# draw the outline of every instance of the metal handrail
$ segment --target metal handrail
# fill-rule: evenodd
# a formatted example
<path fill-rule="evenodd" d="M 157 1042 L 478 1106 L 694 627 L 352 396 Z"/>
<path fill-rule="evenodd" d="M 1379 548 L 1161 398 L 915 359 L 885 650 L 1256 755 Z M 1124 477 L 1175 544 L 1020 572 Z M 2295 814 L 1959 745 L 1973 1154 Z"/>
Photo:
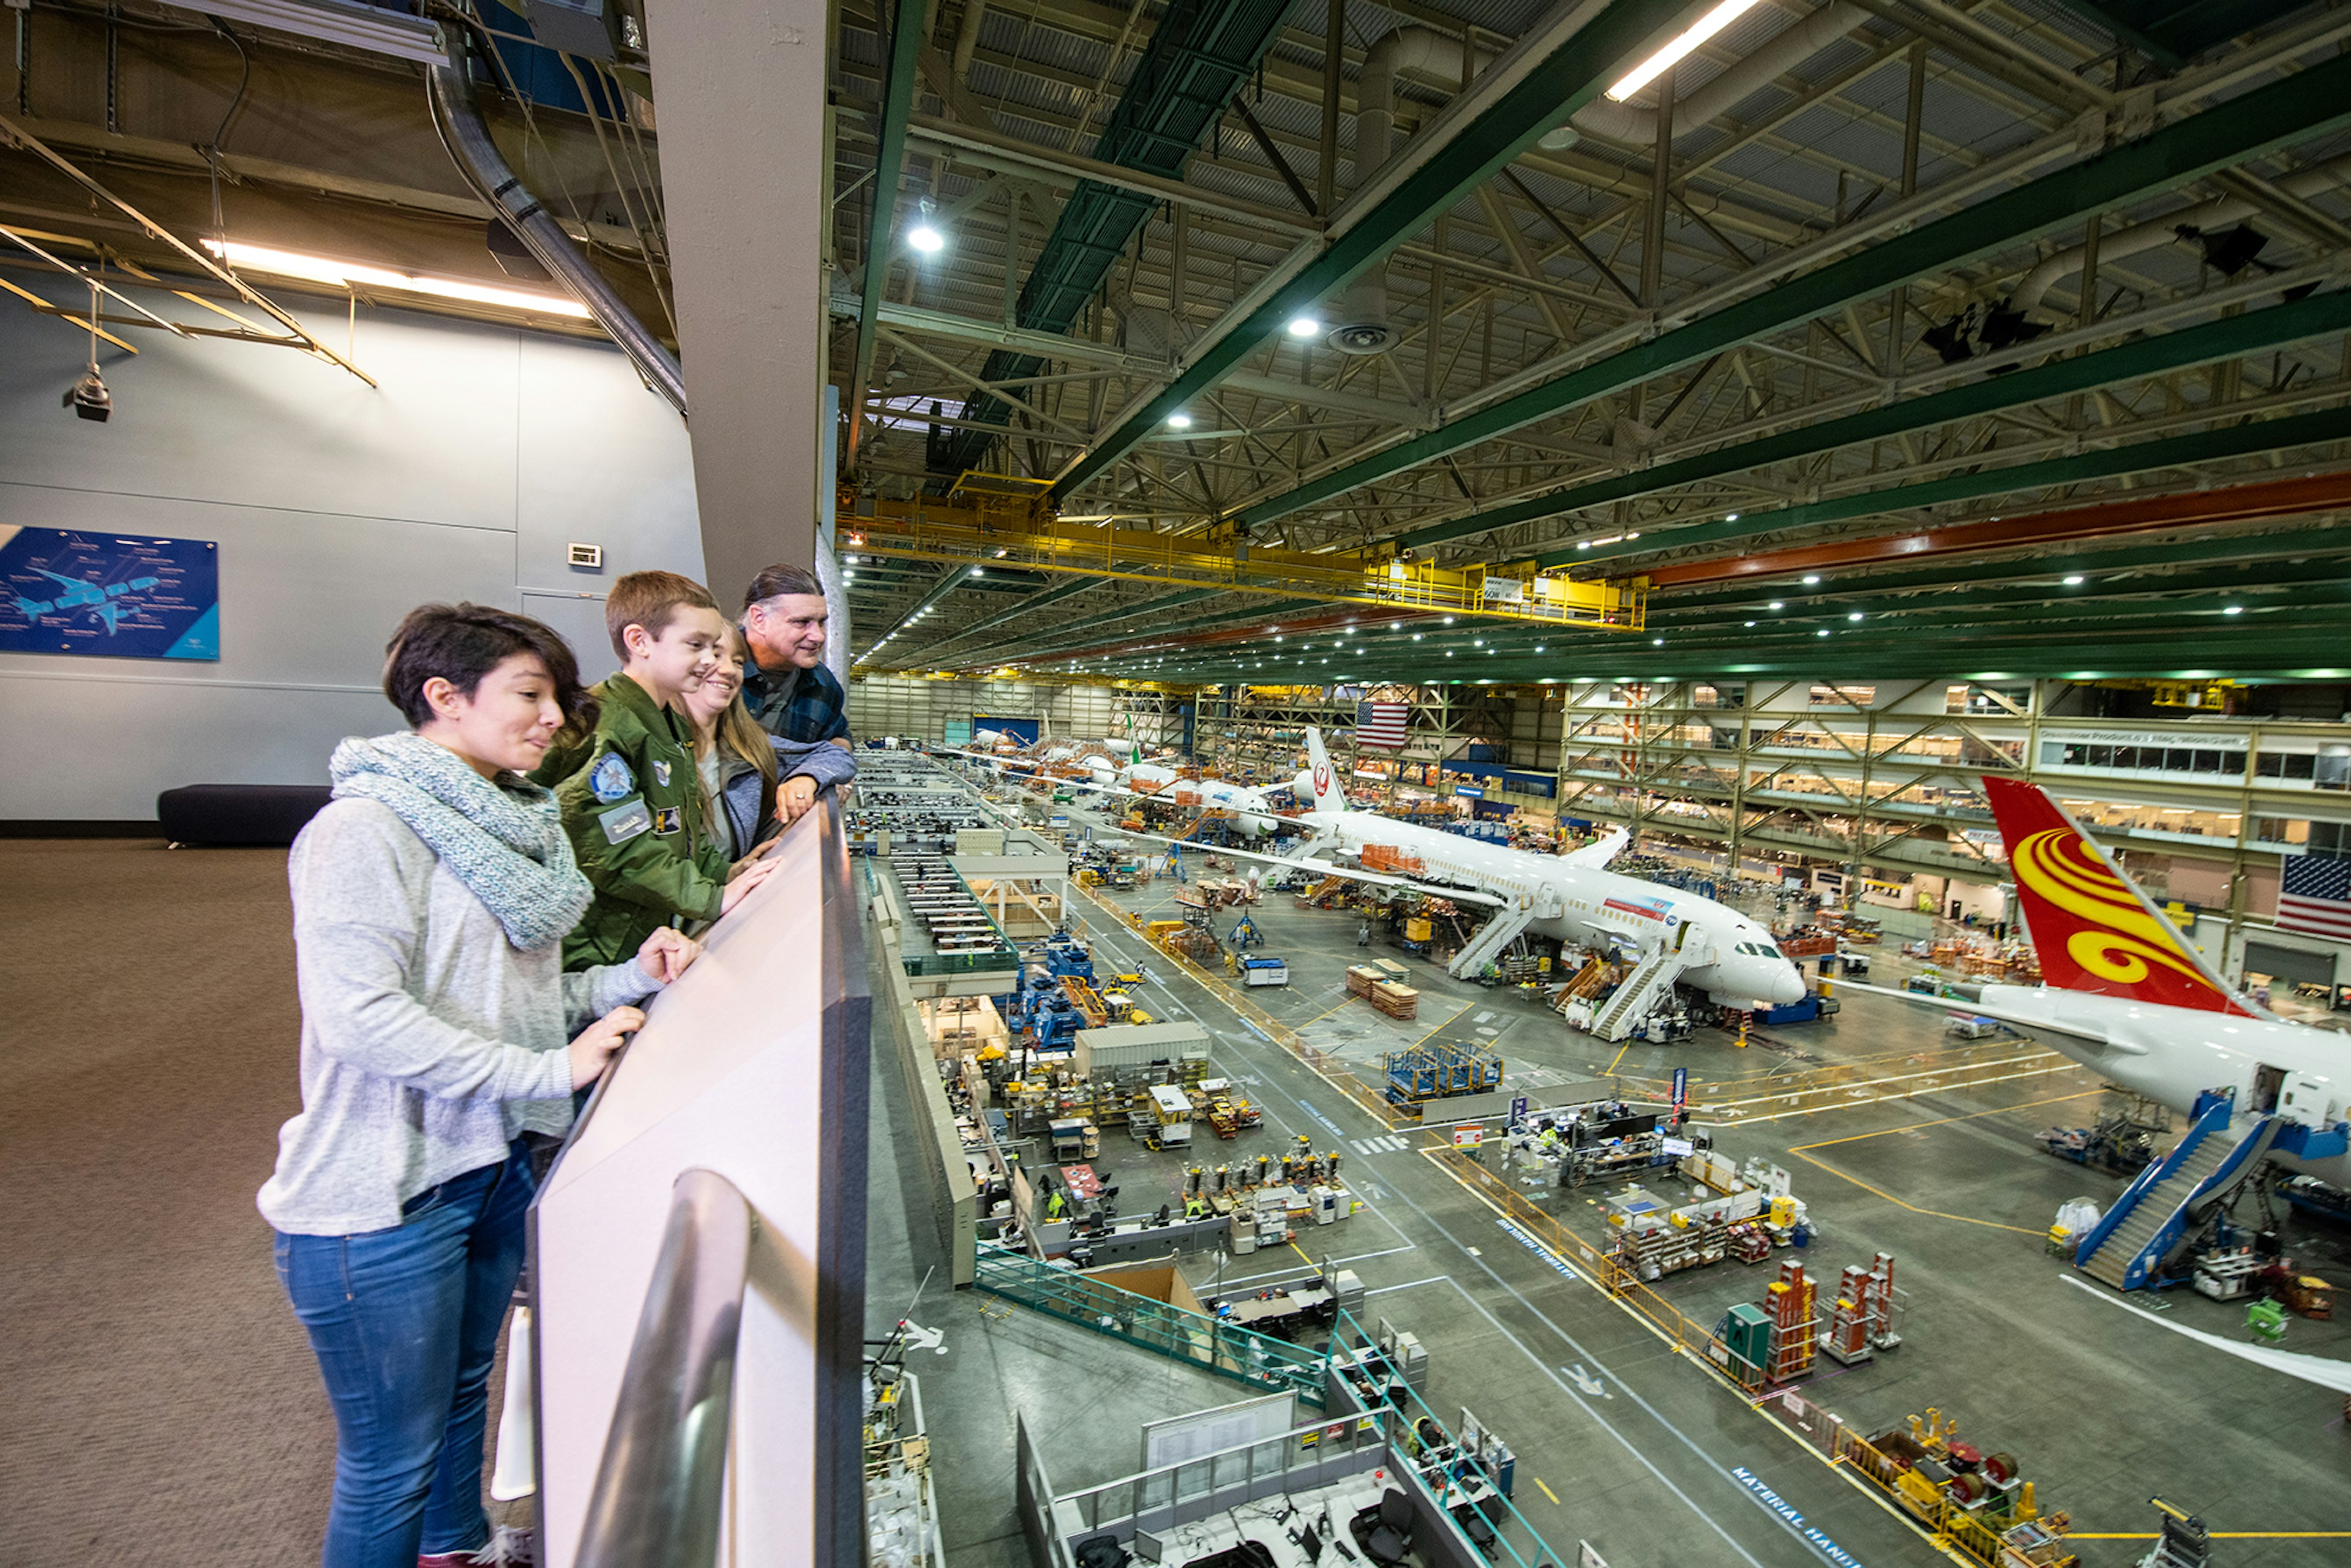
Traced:
<path fill-rule="evenodd" d="M 700 1167 L 682 1173 L 674 1188 L 668 1220 L 622 1381 L 581 1534 L 577 1568 L 711 1568 L 716 1560 L 739 1328 L 756 1217 L 745 1196 L 726 1177 Z"/>

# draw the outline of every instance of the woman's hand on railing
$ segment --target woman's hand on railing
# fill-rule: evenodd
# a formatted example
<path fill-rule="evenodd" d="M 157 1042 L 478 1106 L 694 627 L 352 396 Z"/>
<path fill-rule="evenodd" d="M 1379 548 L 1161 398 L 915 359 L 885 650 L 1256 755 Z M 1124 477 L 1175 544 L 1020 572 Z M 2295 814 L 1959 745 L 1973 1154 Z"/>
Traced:
<path fill-rule="evenodd" d="M 644 1012 L 633 1006 L 622 1006 L 611 1010 L 580 1033 L 568 1046 L 574 1090 L 584 1089 L 595 1082 L 630 1034 L 642 1028 L 645 1020 Z"/>
<path fill-rule="evenodd" d="M 642 946 L 636 956 L 640 967 L 659 984 L 665 986 L 676 980 L 701 955 L 702 945 L 664 925 L 653 932 Z"/>

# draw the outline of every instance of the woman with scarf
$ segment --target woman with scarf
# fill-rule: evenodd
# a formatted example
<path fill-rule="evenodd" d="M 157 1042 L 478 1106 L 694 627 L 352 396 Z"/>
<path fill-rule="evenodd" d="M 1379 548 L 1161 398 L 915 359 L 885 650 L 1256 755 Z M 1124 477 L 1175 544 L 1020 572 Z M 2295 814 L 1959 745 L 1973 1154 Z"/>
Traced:
<path fill-rule="evenodd" d="M 276 1269 L 319 1360 L 339 1427 L 336 1479 L 323 1549 L 324 1568 L 399 1568 L 515 1560 L 513 1532 L 492 1533 L 479 1496 L 487 1377 L 524 1252 L 524 1213 L 536 1186 L 523 1134 L 567 1131 L 574 1091 L 590 1085 L 643 1015 L 632 1005 L 680 975 L 700 948 L 671 929 L 655 932 L 629 964 L 562 974 L 560 942 L 590 903 L 550 793 L 524 780 L 559 728 L 590 706 L 568 645 L 543 623 L 491 607 L 428 605 L 409 615 L 389 645 L 383 688 L 413 730 L 340 744 L 329 763 L 335 796 L 298 837 L 288 858 L 300 1001 L 302 1112 L 281 1129 L 277 1166 L 257 1204 L 275 1230 Z"/>

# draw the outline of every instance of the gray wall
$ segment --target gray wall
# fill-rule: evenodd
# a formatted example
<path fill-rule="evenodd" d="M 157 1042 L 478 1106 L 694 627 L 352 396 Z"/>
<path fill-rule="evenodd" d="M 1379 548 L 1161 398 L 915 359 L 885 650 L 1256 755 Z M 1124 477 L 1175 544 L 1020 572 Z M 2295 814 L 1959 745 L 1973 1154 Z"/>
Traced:
<path fill-rule="evenodd" d="M 470 599 L 539 614 L 570 637 L 592 679 L 614 667 L 601 628 L 601 593 L 619 573 L 655 566 L 700 577 L 702 560 L 685 428 L 608 344 L 361 307 L 351 358 L 381 382 L 379 390 L 294 350 L 118 329 L 141 353 L 100 347 L 116 412 L 106 424 L 78 420 L 58 401 L 82 367 L 87 334 L 9 301 L 0 313 L 0 526 L 99 528 L 219 541 L 222 659 L 215 663 L 0 653 L 0 705 L 9 742 L 0 778 L 0 820 L 148 820 L 158 790 L 186 782 L 323 782 L 326 756 L 342 735 L 380 733 L 400 723 L 377 686 L 383 643 L 403 612 L 423 601 Z M 350 330 L 341 309 L 297 312 L 340 350 Z M 568 569 L 564 547 L 573 539 L 606 547 L 601 573 Z"/>

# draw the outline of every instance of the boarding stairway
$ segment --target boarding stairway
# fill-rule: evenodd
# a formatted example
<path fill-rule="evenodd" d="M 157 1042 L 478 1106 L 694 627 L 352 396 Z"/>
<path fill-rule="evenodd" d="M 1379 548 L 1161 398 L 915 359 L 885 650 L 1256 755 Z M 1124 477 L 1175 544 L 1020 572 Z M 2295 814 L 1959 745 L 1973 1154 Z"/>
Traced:
<path fill-rule="evenodd" d="M 1475 978 L 1489 963 L 1497 961 L 1504 950 L 1531 925 L 1536 915 L 1531 908 L 1501 911 L 1489 920 L 1448 964 L 1447 974 L 1456 978 Z"/>
<path fill-rule="evenodd" d="M 1623 982 L 1593 1019 L 1591 1032 L 1607 1043 L 1628 1040 L 1635 1025 L 1647 1019 L 1660 1001 L 1670 995 L 1673 986 L 1687 967 L 1681 954 L 1662 952 L 1642 961 Z"/>
<path fill-rule="evenodd" d="M 2233 1097 L 2210 1092 L 2199 1098 L 2196 1121 L 2174 1150 L 2144 1169 L 2075 1249 L 2075 1266 L 2100 1281 L 2123 1291 L 2153 1287 L 2165 1262 L 2187 1238 L 2190 1226 L 2253 1174 L 2287 1124 L 2275 1115 L 2254 1116 L 2237 1127 Z"/>

